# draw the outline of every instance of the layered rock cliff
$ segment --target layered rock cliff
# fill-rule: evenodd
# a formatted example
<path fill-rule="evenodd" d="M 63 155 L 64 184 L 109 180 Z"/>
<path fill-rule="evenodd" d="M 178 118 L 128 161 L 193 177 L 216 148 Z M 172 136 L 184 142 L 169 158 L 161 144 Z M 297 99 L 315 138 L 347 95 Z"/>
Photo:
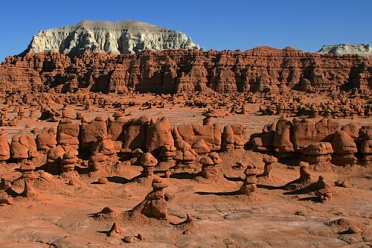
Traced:
<path fill-rule="evenodd" d="M 317 52 L 320 54 L 337 54 L 341 55 L 350 54 L 356 54 L 364 56 L 372 56 L 372 49 L 371 45 L 367 44 L 349 45 L 351 44 L 340 44 L 338 45 L 325 45 Z"/>
<path fill-rule="evenodd" d="M 153 50 L 176 49 L 186 49 L 199 48 L 199 46 L 193 43 L 192 40 L 183 33 L 176 31 L 140 22 L 133 21 L 111 22 L 102 22 L 82 21 L 76 25 L 40 31 L 37 35 L 34 36 L 28 48 L 24 53 L 36 53 L 52 51 L 70 55 L 72 56 L 86 52 L 90 52 L 94 53 L 99 52 L 112 53 L 116 54 L 121 53 L 137 53 L 148 49 Z"/>
<path fill-rule="evenodd" d="M 307 53 L 288 47 L 282 50 L 266 47 L 259 47 L 246 51 L 218 51 L 212 50 L 204 52 L 197 49 L 184 50 L 145 51 L 138 54 L 123 54 L 115 55 L 104 53 L 86 53 L 76 56 L 68 56 L 64 54 L 51 52 L 41 53 L 28 53 L 23 56 L 7 57 L 0 67 L 0 91 L 26 90 L 67 92 L 82 91 L 105 92 L 123 92 L 133 90 L 143 92 L 166 93 L 174 93 L 182 91 L 200 91 L 211 90 L 222 93 L 239 92 L 271 92 L 275 93 L 289 89 L 307 90 L 311 89 L 328 90 L 338 87 L 353 88 L 368 90 L 372 89 L 372 57 L 366 56 Z"/>

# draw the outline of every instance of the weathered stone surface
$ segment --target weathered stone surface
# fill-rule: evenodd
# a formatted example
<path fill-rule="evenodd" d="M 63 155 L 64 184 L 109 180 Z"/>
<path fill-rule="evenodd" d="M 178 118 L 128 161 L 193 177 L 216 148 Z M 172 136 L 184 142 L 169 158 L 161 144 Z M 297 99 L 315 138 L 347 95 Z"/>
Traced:
<path fill-rule="evenodd" d="M 0 67 L 0 80 L 2 84 L 0 90 L 5 91 L 11 89 L 32 89 L 38 91 L 44 90 L 68 92 L 80 89 L 97 92 L 121 92 L 129 90 L 136 90 L 144 92 L 166 93 L 202 91 L 233 92 L 278 92 L 279 86 L 304 90 L 327 90 L 344 85 L 345 82 L 350 82 L 350 87 L 369 91 L 372 87 L 370 83 L 371 75 L 372 58 L 353 55 L 346 55 L 342 56 L 307 53 L 288 47 L 282 50 L 266 47 L 258 47 L 244 52 L 238 51 L 216 51 L 212 50 L 205 52 L 198 50 L 181 50 L 145 51 L 137 55 L 129 54 L 85 53 L 71 58 L 63 54 L 51 52 L 39 53 L 29 53 L 21 56 L 7 57 Z"/>
<path fill-rule="evenodd" d="M 149 122 L 150 121 L 148 117 L 143 116 L 139 118 L 131 120 L 123 126 L 123 148 L 128 148 L 132 150 L 139 148 L 143 150 L 145 150 L 146 138 L 146 128 Z"/>
<path fill-rule="evenodd" d="M 371 56 L 372 54 L 372 48 L 370 44 L 359 44 L 355 45 L 347 44 L 340 44 L 336 45 L 325 45 L 317 52 L 320 54 L 336 54 L 340 55 L 349 54 L 355 54 L 367 56 Z"/>
<path fill-rule="evenodd" d="M 331 143 L 334 151 L 333 160 L 332 158 L 332 163 L 339 165 L 355 164 L 357 161 L 357 157 L 356 159 L 355 155 L 358 151 L 357 146 L 353 138 L 347 133 L 344 131 L 340 130 L 335 133 L 335 134 Z"/>
<path fill-rule="evenodd" d="M 276 152 L 282 153 L 285 152 L 294 152 L 294 148 L 292 139 L 293 135 L 293 125 L 291 121 L 287 119 L 283 118 L 279 119 L 276 125 L 276 128 L 274 136 L 273 144 L 275 147 Z"/>
<path fill-rule="evenodd" d="M 333 152 L 332 145 L 328 142 L 318 142 L 309 145 L 303 149 L 301 150 L 302 158 L 305 161 L 311 164 L 316 164 L 322 162 L 327 162 L 331 160 L 331 155 Z"/>
<path fill-rule="evenodd" d="M 203 139 L 208 146 L 210 147 L 210 151 L 216 151 L 220 149 L 221 147 L 222 142 L 221 135 L 221 126 L 220 124 L 217 124 L 213 125 L 207 125 L 203 126 L 199 125 L 181 125 L 177 127 L 176 128 L 178 132 L 178 133 L 184 141 L 191 145 L 198 141 L 199 139 Z"/>
<path fill-rule="evenodd" d="M 5 161 L 9 159 L 10 157 L 10 146 L 8 142 L 8 139 L 2 134 L 4 134 L 4 130 L 0 130 L 0 161 Z"/>
<path fill-rule="evenodd" d="M 55 138 L 55 130 L 52 128 L 51 128 L 43 130 L 40 134 L 38 134 L 36 138 L 37 148 L 40 151 L 44 153 L 47 153 L 49 150 L 57 145 L 57 142 Z"/>
<path fill-rule="evenodd" d="M 109 119 L 108 121 L 107 132 L 110 136 L 113 141 L 119 141 L 122 139 L 123 133 L 123 125 L 128 122 L 128 119 L 123 118 L 119 118 L 114 120 Z"/>
<path fill-rule="evenodd" d="M 140 213 L 150 218 L 163 219 L 167 219 L 168 208 L 168 204 L 169 196 L 162 190 L 169 185 L 162 179 L 157 177 L 153 179 L 152 184 L 153 191 L 148 194 L 143 201 L 133 208 L 130 212 L 135 213 Z"/>
<path fill-rule="evenodd" d="M 330 142 L 333 137 L 332 135 L 339 129 L 339 123 L 331 119 L 323 119 L 316 123 L 312 122 L 311 120 L 305 119 L 299 120 L 301 119 L 293 118 L 293 141 L 295 148 L 295 150 L 299 150 L 315 142 L 321 142 L 319 141 Z"/>
<path fill-rule="evenodd" d="M 72 123 L 69 119 L 65 119 L 60 121 L 58 126 L 57 129 L 57 141 L 59 144 L 62 143 L 66 143 L 72 146 L 76 149 L 78 149 L 79 145 L 79 143 L 80 125 L 75 123 Z"/>
<path fill-rule="evenodd" d="M 92 121 L 88 123 L 82 123 L 80 136 L 81 142 L 80 148 L 84 150 L 85 151 L 89 151 L 94 143 L 95 142 L 97 141 L 99 136 L 102 135 L 107 135 L 107 123 L 105 118 L 101 117 L 97 117 Z"/>
<path fill-rule="evenodd" d="M 148 49 L 152 50 L 175 49 L 186 49 L 199 48 L 199 46 L 193 43 L 189 37 L 178 31 L 169 30 L 165 28 L 159 27 L 145 23 L 133 21 L 109 22 L 102 22 L 82 21 L 76 25 L 40 31 L 33 39 L 26 52 L 37 53 L 48 51 L 55 51 L 70 55 L 75 55 L 81 52 L 92 52 L 123 53 L 140 52 Z"/>
<path fill-rule="evenodd" d="M 11 153 L 11 157 L 19 161 L 25 161 L 25 160 L 34 158 L 39 156 L 38 152 L 37 151 L 37 146 L 35 140 L 31 137 L 27 135 L 23 135 L 19 136 L 20 135 L 14 135 L 10 146 Z"/>
<path fill-rule="evenodd" d="M 169 121 L 167 117 L 163 117 L 154 122 L 150 122 L 146 129 L 146 150 L 149 152 L 153 152 L 159 154 L 160 152 L 161 147 L 165 145 L 172 145 L 174 144 L 174 140 L 172 134 L 172 128 L 169 123 Z"/>

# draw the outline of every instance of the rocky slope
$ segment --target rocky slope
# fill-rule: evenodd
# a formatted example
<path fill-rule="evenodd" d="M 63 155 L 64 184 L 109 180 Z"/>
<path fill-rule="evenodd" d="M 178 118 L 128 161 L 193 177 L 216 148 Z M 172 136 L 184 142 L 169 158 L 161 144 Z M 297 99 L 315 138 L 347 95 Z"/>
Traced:
<path fill-rule="evenodd" d="M 356 54 L 364 56 L 372 56 L 372 47 L 368 44 L 360 44 L 353 46 L 355 45 L 345 44 L 341 44 L 337 45 L 325 45 L 317 52 L 320 54 L 337 54 L 341 55 L 348 54 Z"/>
<path fill-rule="evenodd" d="M 41 53 L 28 53 L 23 56 L 7 57 L 0 67 L 0 91 L 28 90 L 66 92 L 82 91 L 105 92 L 121 92 L 136 90 L 141 92 L 172 93 L 184 91 L 202 91 L 211 90 L 222 93 L 241 92 L 269 92 L 276 93 L 292 88 L 305 91 L 314 90 L 326 91 L 339 87 L 355 88 L 369 91 L 372 87 L 372 56 L 342 55 L 307 53 L 288 47 L 282 50 L 266 47 L 258 47 L 248 51 L 218 51 L 212 50 L 204 52 L 197 49 L 184 50 L 145 51 L 138 54 L 123 54 L 115 55 L 104 53 L 85 53 L 78 56 L 68 56 L 64 54 L 51 52 Z"/>
<path fill-rule="evenodd" d="M 198 45 L 194 44 L 189 37 L 179 31 L 169 30 L 161 27 L 155 26 L 145 23 L 133 21 L 125 21 L 113 23 L 111 22 L 102 22 L 82 21 L 76 25 L 40 31 L 37 35 L 34 36 L 28 48 L 24 53 L 37 53 L 51 51 L 59 52 L 64 54 L 75 55 L 85 52 L 127 53 L 143 51 L 147 49 L 153 50 L 174 49 L 185 49 L 198 48 Z"/>

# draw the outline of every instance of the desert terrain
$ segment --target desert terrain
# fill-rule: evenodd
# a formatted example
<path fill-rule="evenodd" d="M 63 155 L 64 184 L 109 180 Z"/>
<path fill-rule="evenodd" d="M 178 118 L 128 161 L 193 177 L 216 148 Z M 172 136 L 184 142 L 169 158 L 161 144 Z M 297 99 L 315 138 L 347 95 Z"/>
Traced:
<path fill-rule="evenodd" d="M 40 151 L 38 155 L 18 161 L 11 159 L 1 165 L 2 193 L 0 245 L 4 247 L 369 247 L 372 243 L 371 229 L 372 217 L 372 174 L 370 165 L 355 163 L 336 166 L 327 159 L 309 164 L 306 171 L 311 175 L 311 183 L 295 189 L 284 186 L 300 177 L 301 154 L 288 158 L 276 158 L 270 155 L 278 155 L 274 150 L 262 152 L 256 151 L 251 146 L 253 134 L 260 134 L 265 125 L 280 121 L 280 115 L 263 115 L 259 111 L 260 103 L 245 104 L 245 114 L 229 113 L 229 105 L 212 112 L 208 103 L 205 107 L 187 106 L 180 95 L 178 101 L 165 101 L 158 107 L 155 103 L 162 99 L 159 95 L 134 93 L 126 95 L 100 95 L 120 101 L 134 101 L 134 105 L 121 108 L 110 105 L 63 104 L 63 100 L 55 102 L 49 98 L 48 106 L 58 112 L 68 111 L 54 120 L 41 120 L 42 108 L 24 104 L 22 117 L 15 126 L 3 126 L 4 134 L 10 144 L 14 136 L 28 135 L 35 139 L 42 130 L 57 129 L 63 119 L 67 118 L 74 124 L 86 123 L 101 115 L 106 121 L 120 111 L 123 123 L 146 116 L 150 119 L 168 118 L 170 127 L 185 125 L 203 125 L 203 119 L 211 112 L 209 125 L 219 124 L 222 129 L 226 126 L 243 126 L 244 132 L 241 137 L 246 145 L 216 150 L 219 157 L 217 175 L 207 176 L 202 173 L 202 158 L 208 157 L 208 153 L 202 152 L 196 154 L 193 169 L 172 170 L 175 161 L 166 169 L 160 168 L 156 160 L 153 174 L 143 176 L 144 164 L 136 155 L 117 157 L 120 151 L 115 152 L 116 159 L 110 159 L 94 170 L 88 161 L 93 152 L 76 160 L 72 171 L 52 172 L 48 166 L 48 154 Z M 153 190 L 151 181 L 157 177 L 165 184 L 166 206 L 160 204 L 160 209 L 167 208 L 166 215 L 133 213 L 135 208 Z M 371 117 L 335 118 L 342 127 L 353 122 L 359 127 L 370 125 Z M 323 177 L 331 193 L 331 198 L 319 196 L 317 188 L 306 187 L 317 182 L 319 176 Z M 247 180 L 244 172 L 247 167 L 254 169 L 255 189 L 244 193 L 241 189 Z M 2 106 L 9 119 L 19 116 L 19 105 L 8 102 Z M 32 176 L 25 176 L 20 167 L 26 160 L 33 163 Z M 264 158 L 272 158 L 270 175 L 264 175 L 265 168 Z M 327 98 L 323 97 L 310 97 L 305 100 L 316 102 Z M 77 112 L 82 112 L 86 120 L 76 119 Z M 310 120 L 316 122 L 324 118 L 320 116 Z M 25 194 L 26 180 L 29 188 Z M 292 119 L 290 112 L 287 118 Z M 158 132 L 165 132 L 160 128 Z M 339 184 L 334 182 L 347 182 Z"/>
<path fill-rule="evenodd" d="M 362 44 L 355 46 L 346 44 L 325 46 L 317 53 L 305 52 L 288 46 L 282 49 L 261 46 L 248 50 L 204 50 L 182 32 L 134 21 L 109 22 L 82 21 L 75 25 L 39 31 L 22 54 L 7 57 L 0 65 L 0 247 L 53 247 L 57 248 L 98 247 L 372 247 L 372 65 L 371 46 Z"/>

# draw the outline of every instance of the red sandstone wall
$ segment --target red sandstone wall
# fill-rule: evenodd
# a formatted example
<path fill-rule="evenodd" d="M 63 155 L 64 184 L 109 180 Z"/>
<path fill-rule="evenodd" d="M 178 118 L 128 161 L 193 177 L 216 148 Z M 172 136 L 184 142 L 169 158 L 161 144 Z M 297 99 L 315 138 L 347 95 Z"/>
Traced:
<path fill-rule="evenodd" d="M 244 52 L 238 51 L 224 51 L 220 52 L 212 50 L 205 52 L 197 50 L 168 50 L 155 52 L 147 51 L 140 54 L 129 54 L 113 55 L 101 53 L 95 54 L 85 54 L 71 58 L 63 54 L 53 53 L 27 54 L 23 56 L 7 57 L 0 67 L 0 91 L 21 89 L 26 90 L 48 91 L 52 89 L 63 92 L 74 91 L 78 88 L 88 91 L 96 91 L 109 92 L 135 90 L 142 92 L 171 93 L 182 91 L 200 91 L 208 88 L 221 93 L 254 91 L 269 91 L 276 92 L 287 87 L 292 88 L 305 89 L 308 83 L 316 89 L 327 89 L 348 83 L 349 87 L 367 90 L 372 89 L 372 58 L 353 55 L 321 55 L 313 53 L 306 53 L 289 47 L 282 50 L 266 47 L 259 47 Z"/>

